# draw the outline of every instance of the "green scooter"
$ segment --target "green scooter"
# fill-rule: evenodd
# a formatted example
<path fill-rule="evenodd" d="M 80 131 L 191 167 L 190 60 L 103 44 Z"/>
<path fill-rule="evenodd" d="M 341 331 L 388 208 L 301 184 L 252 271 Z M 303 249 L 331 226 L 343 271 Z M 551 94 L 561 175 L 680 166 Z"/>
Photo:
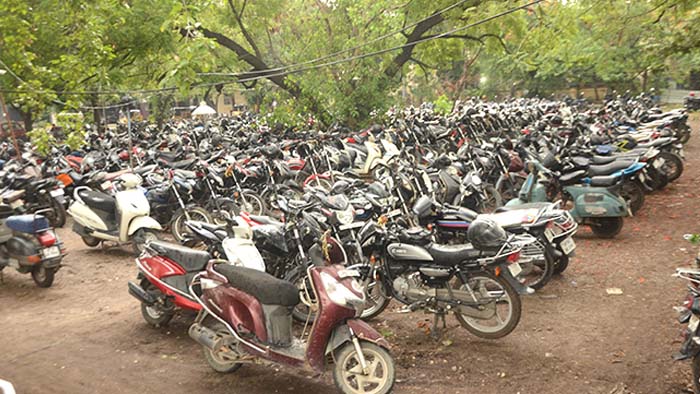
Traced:
<path fill-rule="evenodd" d="M 620 187 L 613 186 L 609 188 L 603 187 L 595 187 L 582 185 L 561 186 L 561 193 L 565 200 L 563 206 L 567 206 L 567 201 L 574 203 L 569 212 L 578 223 L 590 226 L 594 234 L 601 238 L 614 238 L 621 230 L 623 226 L 623 218 L 630 215 L 628 207 L 624 199 L 619 196 L 615 190 Z M 519 197 L 509 201 L 505 207 L 516 207 L 524 205 L 534 205 L 548 201 L 546 186 L 538 182 L 539 173 L 552 176 L 552 172 L 536 161 L 529 161 L 528 166 L 530 172 L 519 193 Z"/>

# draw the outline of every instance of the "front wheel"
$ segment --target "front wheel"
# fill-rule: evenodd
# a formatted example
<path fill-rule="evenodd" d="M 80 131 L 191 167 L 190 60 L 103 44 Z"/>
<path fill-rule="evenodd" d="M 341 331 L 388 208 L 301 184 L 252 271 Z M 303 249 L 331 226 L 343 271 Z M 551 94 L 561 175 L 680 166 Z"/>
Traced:
<path fill-rule="evenodd" d="M 56 268 L 45 268 L 44 264 L 40 263 L 32 270 L 31 274 L 32 278 L 38 287 L 47 288 L 51 286 L 54 280 Z"/>
<path fill-rule="evenodd" d="M 395 368 L 394 361 L 390 354 L 383 348 L 367 341 L 360 341 L 360 347 L 367 366 L 367 373 L 363 370 L 359 356 L 352 342 L 346 342 L 337 352 L 335 358 L 336 362 L 333 375 L 336 386 L 343 394 L 358 394 L 362 393 L 383 394 L 391 392 L 395 379 Z"/>
<path fill-rule="evenodd" d="M 479 203 L 479 213 L 486 213 L 493 212 L 497 208 L 503 206 L 503 201 L 501 195 L 492 184 L 485 184 L 483 191 L 484 195 Z"/>
<path fill-rule="evenodd" d="M 51 198 L 51 205 L 53 212 L 54 216 L 50 223 L 54 227 L 63 227 L 66 222 L 67 215 L 65 207 L 59 202 L 55 199 Z"/>
<path fill-rule="evenodd" d="M 521 315 L 521 299 L 513 287 L 500 276 L 496 276 L 488 272 L 478 272 L 470 275 L 466 283 L 458 283 L 458 289 L 472 294 L 476 297 L 478 306 L 474 308 L 474 315 L 470 316 L 455 310 L 455 316 L 461 326 L 474 335 L 486 339 L 496 339 L 504 337 L 513 331 L 518 325 Z"/>
<path fill-rule="evenodd" d="M 666 174 L 668 178 L 669 182 L 672 182 L 680 177 L 682 173 L 684 168 L 682 159 L 677 155 L 673 153 L 669 152 L 661 152 L 658 157 L 664 159 L 664 161 L 660 168 L 662 172 Z"/>
<path fill-rule="evenodd" d="M 240 211 L 246 212 L 253 215 L 264 215 L 267 210 L 266 205 L 262 197 L 255 193 L 251 191 L 243 191 L 238 195 L 237 202 L 240 207 Z"/>
<path fill-rule="evenodd" d="M 187 232 L 187 228 L 185 224 L 186 220 L 200 221 L 208 223 L 212 223 L 213 220 L 209 212 L 204 208 L 197 206 L 187 207 L 186 210 L 179 209 L 174 215 L 171 222 L 171 233 L 177 242 L 181 242 L 185 239 L 185 235 Z"/>
<path fill-rule="evenodd" d="M 155 230 L 147 228 L 141 228 L 134 233 L 132 240 L 133 250 L 136 255 L 140 255 L 143 251 L 145 247 L 148 242 L 160 240 Z"/>
<path fill-rule="evenodd" d="M 645 199 L 644 191 L 642 187 L 636 182 L 627 181 L 623 183 L 619 194 L 627 203 L 632 213 L 632 214 L 636 214 L 642 207 L 644 203 Z"/>
<path fill-rule="evenodd" d="M 589 219 L 589 224 L 593 232 L 597 237 L 602 238 L 609 239 L 613 238 L 621 232 L 624 223 L 622 217 L 602 217 L 600 218 L 593 218 Z"/>

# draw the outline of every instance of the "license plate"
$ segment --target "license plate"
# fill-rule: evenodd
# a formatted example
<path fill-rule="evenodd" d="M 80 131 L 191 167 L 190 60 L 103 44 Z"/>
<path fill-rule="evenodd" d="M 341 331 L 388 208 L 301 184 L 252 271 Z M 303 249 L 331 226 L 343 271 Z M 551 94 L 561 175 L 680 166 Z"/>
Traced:
<path fill-rule="evenodd" d="M 49 259 L 53 258 L 61 256 L 60 255 L 60 250 L 58 246 L 53 246 L 44 249 L 43 248 L 41 252 L 44 259 Z"/>
<path fill-rule="evenodd" d="M 64 195 L 64 191 L 65 190 L 61 189 L 50 190 L 50 195 L 53 197 L 63 196 Z"/>
<path fill-rule="evenodd" d="M 522 269 L 519 263 L 511 263 L 508 268 L 510 272 L 513 277 L 517 277 L 522 271 Z"/>
<path fill-rule="evenodd" d="M 574 250 L 576 246 L 575 241 L 570 237 L 565 238 L 560 244 L 560 246 L 563 252 L 567 255 L 568 255 Z"/>
<path fill-rule="evenodd" d="M 555 236 L 555 235 L 552 229 L 546 228 L 544 234 L 546 239 L 551 243 Z"/>
<path fill-rule="evenodd" d="M 361 228 L 364 224 L 363 222 L 356 222 L 348 224 L 339 226 L 339 230 L 342 231 L 357 228 Z"/>
<path fill-rule="evenodd" d="M 665 163 L 665 159 L 661 158 L 659 158 L 654 161 L 653 166 L 657 169 L 661 168 Z"/>
<path fill-rule="evenodd" d="M 700 318 L 693 314 L 691 317 L 688 327 L 692 333 L 695 333 L 698 326 L 700 322 Z"/>

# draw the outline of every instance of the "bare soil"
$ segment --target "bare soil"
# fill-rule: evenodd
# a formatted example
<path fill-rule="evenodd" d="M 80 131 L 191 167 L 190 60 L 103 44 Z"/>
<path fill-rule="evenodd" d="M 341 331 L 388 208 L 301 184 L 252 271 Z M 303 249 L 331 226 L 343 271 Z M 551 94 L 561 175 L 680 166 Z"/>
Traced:
<path fill-rule="evenodd" d="M 539 292 L 523 299 L 523 317 L 515 332 L 500 341 L 481 340 L 465 332 L 451 316 L 447 318 L 448 328 L 442 339 L 435 341 L 425 333 L 431 317 L 422 313 L 400 314 L 394 305 L 372 323 L 390 340 L 397 365 L 396 393 L 616 393 L 688 393 L 690 363 L 671 361 L 680 344 L 680 326 L 672 309 L 685 297 L 684 281 L 670 277 L 676 267 L 688 265 L 696 250 L 682 239 L 683 233 L 699 232 L 700 137 L 694 136 L 686 148 L 685 172 L 681 178 L 665 190 L 649 196 L 639 216 L 627 219 L 622 233 L 614 240 L 596 240 L 587 229 L 579 230 L 577 255 L 566 272 Z M 19 393 L 271 393 L 335 393 L 330 373 L 323 375 L 272 366 L 247 365 L 231 375 L 219 375 L 208 368 L 200 349 L 186 334 L 191 315 L 177 316 L 167 328 L 151 329 L 141 318 L 138 302 L 127 293 L 126 282 L 134 278 L 137 271 L 129 248 L 91 249 L 67 228 L 58 231 L 70 250 L 52 288 L 37 289 L 30 277 L 7 269 L 0 287 L 0 379 L 11 380 Z M 607 288 L 622 288 L 623 295 L 607 295 Z M 697 119 L 692 124 L 696 134 L 700 125 Z"/>

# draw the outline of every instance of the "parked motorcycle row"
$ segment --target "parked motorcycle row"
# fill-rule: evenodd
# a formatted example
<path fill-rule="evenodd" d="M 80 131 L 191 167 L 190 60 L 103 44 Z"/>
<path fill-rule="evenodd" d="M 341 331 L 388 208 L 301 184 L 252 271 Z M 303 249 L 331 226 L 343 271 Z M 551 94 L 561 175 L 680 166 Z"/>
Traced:
<path fill-rule="evenodd" d="M 453 314 L 461 327 L 479 338 L 499 339 L 516 329 L 522 313 L 521 297 L 544 287 L 554 275 L 564 272 L 577 247 L 572 237 L 583 224 L 601 238 L 613 238 L 622 230 L 624 218 L 642 211 L 645 195 L 661 189 L 683 172 L 683 145 L 691 137 L 684 110 L 662 112 L 642 99 L 618 99 L 599 106 L 522 98 L 500 103 L 474 101 L 458 103 L 449 115 L 438 115 L 429 105 L 389 111 L 382 123 L 357 133 L 337 125 L 323 131 L 268 127 L 254 116 L 198 122 L 174 122 L 161 129 L 149 124 L 137 125 L 130 135 L 123 130 L 88 133 L 87 145 L 79 152 L 56 146 L 48 157 L 24 157 L 41 172 L 28 184 L 43 191 L 41 182 L 51 182 L 65 193 L 74 231 L 91 247 L 105 243 L 131 244 L 137 256 L 138 277 L 127 289 L 140 302 L 143 319 L 152 326 L 165 326 L 180 309 L 197 312 L 188 334 L 202 347 L 205 360 L 217 372 L 234 372 L 244 363 L 271 362 L 320 372 L 330 368 L 339 391 L 347 393 L 389 393 L 395 380 L 395 368 L 385 338 L 364 321 L 380 315 L 393 299 L 402 305 L 401 312 L 433 314 L 432 336 L 440 337 L 447 314 Z M 5 222 L 15 238 L 34 236 L 46 247 L 50 233 L 61 257 L 65 252 L 50 227 L 63 225 L 54 213 L 65 208 L 61 198 L 37 204 L 34 216 L 9 217 Z M 9 191 L 26 168 L 8 160 L 3 175 Z M 300 334 L 292 328 L 295 320 L 303 326 Z M 164 241 L 166 229 L 176 242 Z M 60 194 L 47 189 L 51 198 Z"/>

